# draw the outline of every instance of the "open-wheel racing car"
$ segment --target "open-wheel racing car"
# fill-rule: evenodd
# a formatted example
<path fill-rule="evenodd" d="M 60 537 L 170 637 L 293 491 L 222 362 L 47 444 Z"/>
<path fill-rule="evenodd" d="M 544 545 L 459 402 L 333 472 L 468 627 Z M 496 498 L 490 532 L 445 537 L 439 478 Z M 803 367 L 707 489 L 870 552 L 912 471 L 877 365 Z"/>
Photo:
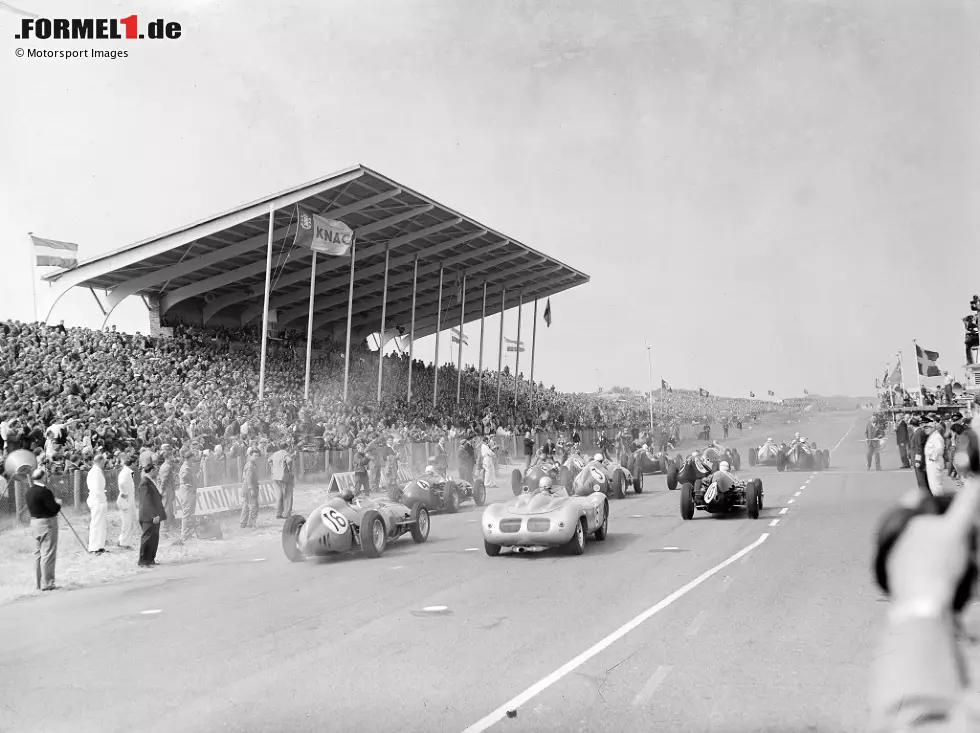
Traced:
<path fill-rule="evenodd" d="M 751 519 L 757 519 L 763 506 L 763 484 L 760 478 L 742 480 L 727 470 L 720 470 L 704 478 L 696 478 L 693 483 L 685 481 L 681 486 L 680 506 L 682 519 L 687 520 L 693 519 L 695 510 L 699 509 L 712 514 L 726 514 L 744 508 Z M 727 462 L 721 469 L 727 469 Z"/>
<path fill-rule="evenodd" d="M 740 469 L 741 465 L 741 457 L 739 451 L 733 448 L 726 448 L 721 446 L 716 442 L 701 451 L 702 456 L 713 465 L 716 472 L 722 462 L 728 462 L 731 467 L 736 471 Z"/>
<path fill-rule="evenodd" d="M 668 490 L 676 489 L 678 482 L 678 474 L 683 464 L 683 459 L 679 454 L 672 460 L 665 451 L 655 451 L 641 447 L 628 456 L 625 465 L 628 471 L 638 479 L 641 491 L 643 486 L 643 477 L 648 474 L 665 474 Z"/>
<path fill-rule="evenodd" d="M 518 497 L 527 490 L 533 491 L 537 489 L 540 481 L 546 476 L 550 478 L 554 484 L 561 484 L 568 489 L 571 485 L 572 480 L 584 467 L 588 461 L 576 450 L 565 448 L 559 448 L 554 457 L 546 457 L 543 461 L 533 464 L 524 474 L 518 469 L 513 469 L 511 479 L 513 495 Z"/>
<path fill-rule="evenodd" d="M 423 504 L 415 502 L 410 506 L 395 502 L 354 497 L 349 489 L 317 506 L 305 520 L 301 515 L 292 515 L 285 521 L 282 531 L 283 550 L 290 561 L 301 562 L 308 557 L 350 552 L 361 549 L 366 557 L 375 558 L 382 556 L 389 542 L 409 532 L 416 543 L 423 543 L 428 539 L 430 528 L 429 512 Z"/>
<path fill-rule="evenodd" d="M 491 557 L 498 556 L 504 547 L 521 553 L 555 547 L 564 547 L 570 554 L 580 555 L 584 553 L 586 537 L 591 536 L 598 541 L 604 541 L 608 533 L 609 508 L 608 499 L 603 492 L 596 491 L 588 496 L 571 496 L 563 486 L 553 485 L 549 479 L 542 488 L 528 490 L 509 502 L 492 504 L 484 510 L 482 521 L 485 551 Z"/>
<path fill-rule="evenodd" d="M 780 457 L 787 447 L 786 443 L 776 444 L 770 437 L 763 445 L 755 447 L 749 449 L 748 457 L 750 466 L 777 466 L 781 459 Z"/>
<path fill-rule="evenodd" d="M 827 469 L 830 465 L 830 454 L 828 449 L 817 449 L 817 444 L 794 440 L 792 444 L 782 450 L 777 460 L 776 466 L 778 471 L 793 470 L 801 470 L 806 471 Z"/>
<path fill-rule="evenodd" d="M 389 488 L 389 496 L 392 500 L 410 505 L 420 503 L 430 511 L 443 511 L 449 514 L 456 513 L 463 502 L 472 501 L 477 506 L 483 506 L 486 501 L 486 491 L 482 471 L 475 472 L 473 482 L 456 479 L 445 478 L 434 474 L 425 473 L 409 482 L 403 487 L 393 486 Z"/>
<path fill-rule="evenodd" d="M 636 493 L 642 493 L 642 486 L 639 478 L 634 476 L 627 468 L 617 461 L 604 459 L 601 454 L 596 454 L 593 460 L 586 464 L 571 481 L 571 485 L 564 485 L 571 495 L 586 496 L 598 492 L 612 498 L 621 499 L 625 497 L 628 488 L 632 487 Z"/>

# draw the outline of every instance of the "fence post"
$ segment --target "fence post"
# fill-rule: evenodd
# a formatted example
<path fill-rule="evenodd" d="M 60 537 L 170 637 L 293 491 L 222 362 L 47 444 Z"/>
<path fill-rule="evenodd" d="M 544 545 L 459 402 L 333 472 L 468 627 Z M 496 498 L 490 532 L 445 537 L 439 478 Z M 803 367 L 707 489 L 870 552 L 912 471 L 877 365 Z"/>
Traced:
<path fill-rule="evenodd" d="M 74 508 L 76 511 L 80 511 L 81 505 L 81 472 L 77 469 L 72 472 L 73 488 L 73 492 Z"/>

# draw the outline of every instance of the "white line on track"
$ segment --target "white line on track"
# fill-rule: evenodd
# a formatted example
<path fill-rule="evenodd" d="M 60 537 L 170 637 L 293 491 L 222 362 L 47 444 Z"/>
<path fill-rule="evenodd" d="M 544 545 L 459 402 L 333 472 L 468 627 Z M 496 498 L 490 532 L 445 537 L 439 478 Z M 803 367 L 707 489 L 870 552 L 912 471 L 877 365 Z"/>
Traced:
<path fill-rule="evenodd" d="M 839 441 L 835 447 L 835 448 L 830 451 L 831 454 L 833 454 L 850 433 L 853 429 L 854 425 L 852 425 L 845 433 Z"/>
<path fill-rule="evenodd" d="M 476 552 L 480 549 L 478 548 L 467 548 L 463 551 L 468 552 Z"/>
<path fill-rule="evenodd" d="M 692 637 L 696 635 L 704 623 L 707 615 L 705 611 L 700 611 L 688 627 L 685 634 L 689 637 Z"/>
<path fill-rule="evenodd" d="M 793 504 L 795 501 L 795 499 L 789 499 L 787 503 L 789 504 Z"/>
<path fill-rule="evenodd" d="M 802 491 L 794 493 L 794 496 L 797 497 L 801 496 L 802 492 Z"/>
<path fill-rule="evenodd" d="M 786 514 L 788 512 L 788 508 L 784 508 L 780 510 L 779 514 L 782 515 Z"/>
<path fill-rule="evenodd" d="M 637 695 L 633 702 L 633 706 L 642 706 L 646 704 L 662 683 L 669 673 L 672 667 L 665 665 L 659 665 Z"/>
<path fill-rule="evenodd" d="M 141 615 L 153 615 L 161 613 L 163 611 L 160 609 L 149 609 L 151 610 L 147 610 L 141 611 Z"/>
<path fill-rule="evenodd" d="M 508 712 L 517 709 L 625 636 L 630 632 L 696 588 L 726 567 L 746 556 L 768 539 L 770 533 L 763 533 L 757 540 L 712 568 L 708 570 L 656 604 L 643 612 L 553 672 L 549 674 L 475 723 L 466 728 L 462 733 L 482 733 L 504 718 Z"/>
<path fill-rule="evenodd" d="M 774 527 L 778 524 L 779 520 L 778 518 L 771 520 L 769 527 Z"/>

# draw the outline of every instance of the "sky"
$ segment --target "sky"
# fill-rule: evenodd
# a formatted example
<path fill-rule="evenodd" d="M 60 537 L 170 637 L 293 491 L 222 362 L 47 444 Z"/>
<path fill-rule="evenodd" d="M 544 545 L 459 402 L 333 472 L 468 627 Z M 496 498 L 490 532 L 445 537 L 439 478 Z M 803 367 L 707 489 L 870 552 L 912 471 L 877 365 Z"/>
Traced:
<path fill-rule="evenodd" d="M 469 0 L 345 0 L 267 3 L 250 0 L 159 0 L 155 3 L 7 0 L 4 4 L 49 17 L 161 17 L 181 22 L 184 34 L 176 41 L 48 41 L 43 48 L 126 49 L 127 59 L 18 59 L 13 50 L 43 43 L 14 40 L 21 16 L 0 6 L 0 233 L 10 265 L 3 272 L 0 318 L 32 318 L 31 254 L 26 233 L 79 243 L 83 260 L 360 162 L 589 275 L 592 282 L 552 298 L 553 327 L 539 327 L 534 378 L 571 392 L 623 386 L 646 389 L 651 380 L 728 395 L 869 394 L 888 363 L 903 349 L 908 385 L 914 385 L 913 342 L 941 353 L 940 366 L 962 377 L 962 322 L 971 296 L 980 290 L 980 164 L 978 89 L 980 5 L 969 0 L 819 2 L 756 0 L 580 0 L 480 3 Z M 103 318 L 90 292 L 76 291 L 58 302 L 50 321 L 98 327 Z M 120 305 L 110 322 L 125 330 L 147 330 L 145 309 L 138 299 Z M 496 365 L 497 318 L 487 320 L 487 362 Z M 478 327 L 471 326 L 464 362 L 477 363 Z M 504 335 L 516 337 L 516 312 L 507 312 Z M 530 348 L 531 305 L 525 306 L 523 339 Z M 434 337 L 417 344 L 417 355 L 430 360 Z M 440 360 L 456 358 L 444 336 Z M 49 286 L 40 283 L 37 302 L 43 306 Z"/>

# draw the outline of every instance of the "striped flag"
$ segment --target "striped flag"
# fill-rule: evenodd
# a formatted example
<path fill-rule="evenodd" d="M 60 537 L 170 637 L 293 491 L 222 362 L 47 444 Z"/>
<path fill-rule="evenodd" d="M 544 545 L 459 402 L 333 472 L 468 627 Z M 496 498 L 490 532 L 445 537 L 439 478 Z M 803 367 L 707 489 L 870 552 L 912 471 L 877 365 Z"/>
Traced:
<path fill-rule="evenodd" d="M 775 395 L 774 391 L 770 390 L 769 389 L 768 394 L 769 396 L 773 396 Z"/>
<path fill-rule="evenodd" d="M 709 396 L 709 392 L 705 389 L 699 388 L 699 396 L 703 397 L 707 397 Z"/>
<path fill-rule="evenodd" d="M 900 361 L 895 367 L 890 376 L 886 377 L 885 384 L 900 385 L 903 380 L 903 375 Z"/>
<path fill-rule="evenodd" d="M 939 352 L 924 350 L 916 344 L 916 353 L 919 375 L 927 377 L 941 377 L 942 374 L 938 367 Z"/>
<path fill-rule="evenodd" d="M 77 265 L 78 259 L 78 244 L 64 242 L 37 237 L 31 234 L 37 266 L 42 267 L 52 267 L 71 268 Z"/>
<path fill-rule="evenodd" d="M 672 387 L 662 378 L 661 383 L 662 381 L 661 389 L 672 393 Z"/>
<path fill-rule="evenodd" d="M 754 392 L 750 391 L 750 398 L 754 398 L 755 396 Z"/>
<path fill-rule="evenodd" d="M 809 393 L 807 389 L 803 389 L 804 395 L 809 395 Z"/>
<path fill-rule="evenodd" d="M 451 329 L 452 337 L 452 342 L 458 344 L 462 338 L 463 345 L 468 345 L 468 338 L 465 334 L 461 334 L 459 330 L 455 328 Z"/>
<path fill-rule="evenodd" d="M 549 328 L 551 324 L 552 320 L 552 316 L 550 302 L 550 298 L 546 301 L 546 306 L 544 311 L 543 318 Z"/>

